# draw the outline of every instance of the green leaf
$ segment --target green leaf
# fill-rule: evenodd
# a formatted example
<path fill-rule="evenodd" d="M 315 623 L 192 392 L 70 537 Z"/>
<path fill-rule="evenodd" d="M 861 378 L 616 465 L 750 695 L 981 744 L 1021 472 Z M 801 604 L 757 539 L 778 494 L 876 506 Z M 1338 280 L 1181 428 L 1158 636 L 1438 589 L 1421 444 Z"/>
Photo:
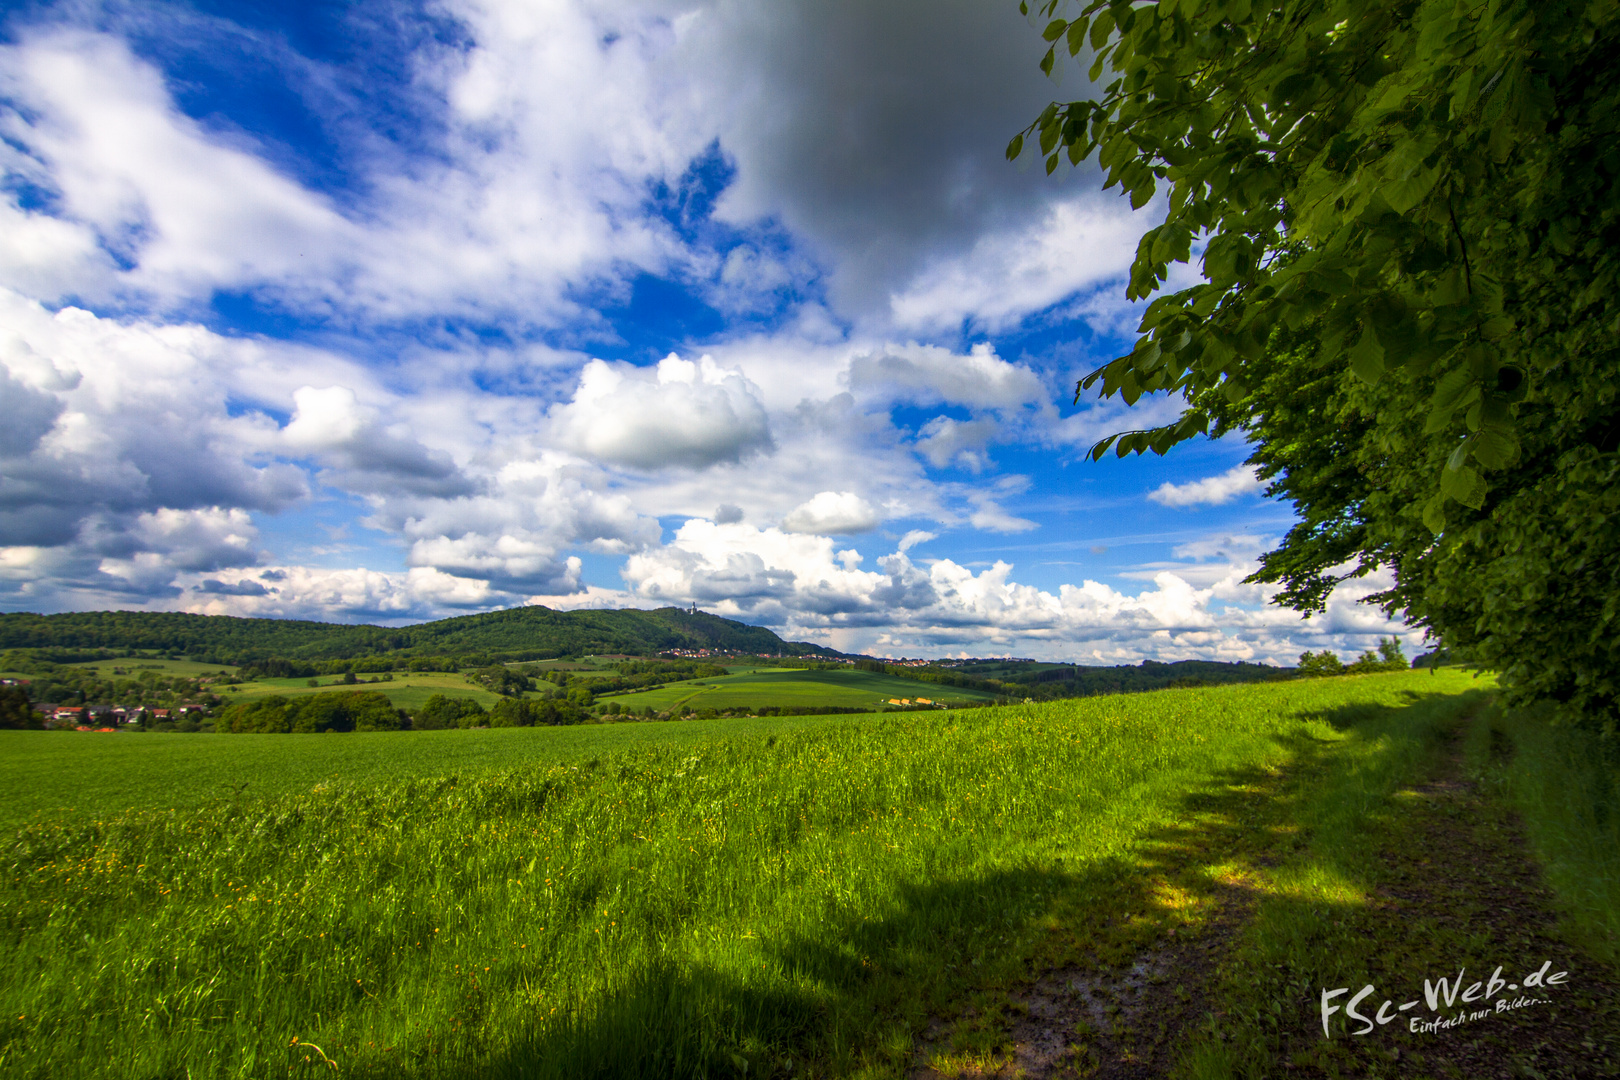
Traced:
<path fill-rule="evenodd" d="M 1396 212 L 1404 215 L 1423 200 L 1434 187 L 1441 174 L 1439 168 L 1419 169 L 1413 176 L 1386 185 L 1383 189 L 1384 197 Z"/>
<path fill-rule="evenodd" d="M 1445 498 L 1444 494 L 1438 494 L 1427 500 L 1424 506 L 1422 516 L 1423 525 L 1433 534 L 1438 536 L 1445 530 L 1447 522 L 1444 510 Z"/>
<path fill-rule="evenodd" d="M 1458 469 L 1446 469 L 1441 472 L 1441 489 L 1443 494 L 1466 506 L 1477 510 L 1482 507 L 1487 493 L 1487 486 L 1477 472 L 1470 467 L 1465 466 Z"/>
<path fill-rule="evenodd" d="M 1372 385 L 1378 382 L 1384 371 L 1384 351 L 1373 328 L 1370 324 L 1365 329 L 1357 343 L 1350 351 L 1349 358 L 1353 372 L 1367 384 Z"/>
<path fill-rule="evenodd" d="M 1112 10 L 1105 8 L 1096 15 L 1090 29 L 1090 43 L 1094 49 L 1102 50 L 1115 26 L 1115 19 Z M 1094 74 L 1093 81 L 1097 78 Z"/>
<path fill-rule="evenodd" d="M 1021 132 L 1013 138 L 1009 143 L 1006 150 L 1006 158 L 1010 161 L 1016 159 L 1021 153 L 1023 146 L 1024 136 Z"/>
<path fill-rule="evenodd" d="M 1043 29 L 1042 37 L 1049 42 L 1053 42 L 1059 37 L 1063 35 L 1068 27 L 1068 21 L 1060 18 L 1052 21 Z"/>
<path fill-rule="evenodd" d="M 1077 56 L 1084 46 L 1088 27 L 1088 16 L 1082 15 L 1069 24 L 1067 31 L 1067 44 L 1071 57 Z"/>
<path fill-rule="evenodd" d="M 1507 467 L 1517 461 L 1520 451 L 1518 441 L 1508 429 L 1497 427 L 1486 427 L 1479 431 L 1473 441 L 1473 457 L 1488 469 L 1499 469 Z"/>

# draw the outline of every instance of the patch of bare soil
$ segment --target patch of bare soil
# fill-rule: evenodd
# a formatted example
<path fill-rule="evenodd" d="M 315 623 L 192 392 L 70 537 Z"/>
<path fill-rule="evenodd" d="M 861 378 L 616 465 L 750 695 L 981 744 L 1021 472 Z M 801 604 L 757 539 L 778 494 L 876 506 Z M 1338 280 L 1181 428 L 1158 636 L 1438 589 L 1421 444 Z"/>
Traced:
<path fill-rule="evenodd" d="M 992 1060 L 975 1060 L 950 1054 L 951 1025 L 936 1017 L 916 1050 L 910 1080 L 934 1080 L 945 1077 L 1096 1078 L 1100 1080 L 1130 1080 L 1167 1075 L 1179 1047 L 1179 1037 L 1208 1016 L 1210 987 L 1218 964 L 1253 908 L 1253 895 L 1234 880 L 1216 886 L 1216 911 L 1198 930 L 1173 931 L 1122 968 L 1103 969 L 1069 966 L 1047 972 L 1009 992 L 1003 1013 L 1006 1036 Z"/>

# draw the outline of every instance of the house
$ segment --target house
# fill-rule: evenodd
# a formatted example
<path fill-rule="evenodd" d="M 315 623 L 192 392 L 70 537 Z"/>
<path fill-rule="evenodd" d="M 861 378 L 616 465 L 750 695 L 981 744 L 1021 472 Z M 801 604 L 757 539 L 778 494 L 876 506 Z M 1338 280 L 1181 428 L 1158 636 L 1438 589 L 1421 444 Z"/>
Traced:
<path fill-rule="evenodd" d="M 58 706 L 53 714 L 53 718 L 59 721 L 78 721 L 83 718 L 86 710 L 83 706 Z"/>

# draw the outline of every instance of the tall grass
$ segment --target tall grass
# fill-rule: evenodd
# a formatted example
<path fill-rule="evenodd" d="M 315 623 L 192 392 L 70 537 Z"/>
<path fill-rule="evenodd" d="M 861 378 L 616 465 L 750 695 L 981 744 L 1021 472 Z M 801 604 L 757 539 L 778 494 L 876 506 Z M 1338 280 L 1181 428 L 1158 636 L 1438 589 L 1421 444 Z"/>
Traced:
<path fill-rule="evenodd" d="M 1620 959 L 1620 781 L 1620 746 L 1581 730 L 1552 726 L 1536 712 L 1493 710 L 1486 723 L 1478 724 L 1469 748 L 1469 764 L 1521 817 L 1536 857 L 1558 899 L 1563 933 L 1592 956 L 1612 963 Z"/>
<path fill-rule="evenodd" d="M 1225 784 L 1234 770 L 1280 765 L 1311 743 L 1334 740 L 1347 709 L 1397 707 L 1468 688 L 1466 676 L 1408 674 L 1159 693 L 954 713 L 898 714 L 679 747 L 650 746 L 493 773 L 336 784 L 298 794 L 212 803 L 198 812 L 134 811 L 93 821 L 32 824 L 14 835 L 0 867 L 0 934 L 11 962 L 0 966 L 0 1073 L 21 1077 L 254 1077 L 313 1071 L 324 1075 L 554 1077 L 894 1072 L 920 1019 L 979 973 L 1019 959 L 1047 918 L 1085 898 L 1131 889 L 1133 858 L 1141 839 L 1187 815 L 1188 800 Z"/>

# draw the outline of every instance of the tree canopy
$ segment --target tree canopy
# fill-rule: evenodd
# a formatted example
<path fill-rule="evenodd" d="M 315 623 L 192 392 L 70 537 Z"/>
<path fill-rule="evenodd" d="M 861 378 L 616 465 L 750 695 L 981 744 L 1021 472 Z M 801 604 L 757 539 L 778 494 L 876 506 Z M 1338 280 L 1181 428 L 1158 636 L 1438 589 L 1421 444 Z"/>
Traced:
<path fill-rule="evenodd" d="M 1269 494 L 1293 500 L 1302 519 L 1251 580 L 1282 584 L 1278 601 L 1317 612 L 1338 580 L 1389 566 L 1397 584 L 1373 600 L 1438 634 L 1449 647 L 1501 671 L 1510 701 L 1551 700 L 1559 717 L 1613 732 L 1620 695 L 1620 411 L 1616 407 L 1620 161 L 1616 0 L 1160 0 L 1049 1 L 1041 6 L 1049 72 L 1062 52 L 1088 63 L 1097 97 L 1050 106 L 1007 149 L 1013 158 L 1035 139 L 1050 171 L 1092 156 L 1138 208 L 1161 196 L 1166 219 L 1141 238 L 1127 295 L 1147 301 L 1134 348 L 1080 381 L 1132 403 L 1150 391 L 1183 395 L 1187 407 L 1174 424 L 1104 438 L 1091 454 L 1163 452 L 1186 438 L 1243 429 Z M 1164 293 L 1172 263 L 1198 260 L 1201 282 Z"/>

